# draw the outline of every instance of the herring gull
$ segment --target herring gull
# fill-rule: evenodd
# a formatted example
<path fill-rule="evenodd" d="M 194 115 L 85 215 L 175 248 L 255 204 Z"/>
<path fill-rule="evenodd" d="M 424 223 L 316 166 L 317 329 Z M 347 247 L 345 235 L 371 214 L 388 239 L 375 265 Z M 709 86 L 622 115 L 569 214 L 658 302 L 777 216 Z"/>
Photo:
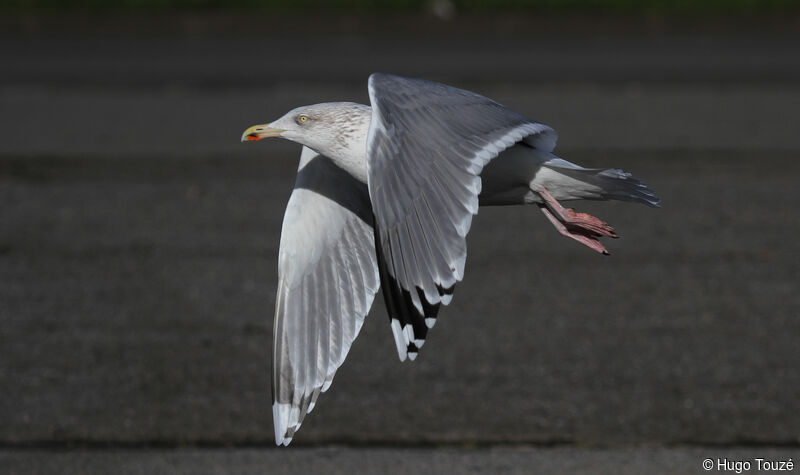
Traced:
<path fill-rule="evenodd" d="M 440 306 L 450 303 L 456 283 L 463 278 L 466 255 L 466 237 L 479 205 L 535 204 L 562 235 L 573 239 L 598 252 L 608 254 L 598 237 L 617 237 L 612 227 L 595 217 L 563 207 L 559 200 L 626 200 L 657 207 L 660 201 L 645 184 L 619 169 L 587 169 L 553 155 L 557 137 L 555 130 L 475 93 L 434 82 L 378 73 L 369 76 L 368 87 L 371 106 L 347 102 L 326 103 L 296 108 L 271 123 L 249 127 L 242 136 L 242 142 L 278 136 L 303 145 L 295 186 L 287 205 L 282 228 L 278 265 L 279 277 L 275 311 L 272 377 L 273 414 L 276 444 L 287 446 L 322 392 L 326 392 L 358 333 L 380 286 L 382 290 L 400 360 L 415 359 L 436 319 Z"/>

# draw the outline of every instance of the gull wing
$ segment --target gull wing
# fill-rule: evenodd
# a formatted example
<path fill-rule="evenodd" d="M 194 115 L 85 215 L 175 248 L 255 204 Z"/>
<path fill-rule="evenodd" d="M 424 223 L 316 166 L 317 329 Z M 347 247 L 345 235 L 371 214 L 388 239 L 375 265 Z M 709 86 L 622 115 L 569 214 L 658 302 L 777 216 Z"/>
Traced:
<path fill-rule="evenodd" d="M 367 142 L 367 163 L 369 192 L 375 217 L 376 248 L 383 291 L 400 359 L 414 359 L 436 317 L 439 306 L 450 302 L 454 285 L 463 278 L 466 255 L 466 238 L 473 215 L 477 214 L 481 187 L 480 173 L 485 165 L 505 149 L 520 141 L 545 151 L 553 151 L 557 137 L 554 130 L 475 93 L 428 81 L 377 73 L 369 77 L 369 94 L 372 107 L 372 116 Z"/>
<path fill-rule="evenodd" d="M 327 390 L 337 369 L 343 362 L 367 315 L 380 284 L 374 247 L 372 214 L 367 187 L 333 164 L 330 159 L 304 146 L 294 189 L 288 203 L 283 222 L 279 256 L 279 277 L 274 324 L 273 365 L 272 369 L 273 413 L 276 442 L 287 446 L 307 413 L 311 412 L 319 394 Z"/>

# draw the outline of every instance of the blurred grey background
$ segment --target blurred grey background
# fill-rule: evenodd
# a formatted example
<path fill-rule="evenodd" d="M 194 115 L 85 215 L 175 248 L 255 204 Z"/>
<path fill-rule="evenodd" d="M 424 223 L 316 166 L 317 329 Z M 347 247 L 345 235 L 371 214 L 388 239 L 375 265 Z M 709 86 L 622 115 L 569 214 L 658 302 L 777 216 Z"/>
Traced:
<path fill-rule="evenodd" d="M 643 5 L 628 1 L 455 2 L 303 2 L 297 8 L 265 0 L 239 0 L 222 9 L 214 2 L 131 0 L 112 10 L 88 0 L 70 6 L 48 1 L 14 2 L 0 9 L 0 389 L 0 473 L 145 473 L 382 472 L 701 473 L 704 458 L 740 460 L 800 458 L 800 217 L 795 206 L 800 202 L 800 14 L 790 1 L 709 3 L 702 8 L 673 1 Z M 558 155 L 586 166 L 621 167 L 648 183 L 662 197 L 662 210 L 622 203 L 575 203 L 614 225 L 623 238 L 606 243 L 613 255 L 602 257 L 557 234 L 535 208 L 482 208 L 470 234 L 466 277 L 415 362 L 398 362 L 382 299 L 377 301 L 346 362 L 289 449 L 273 448 L 269 377 L 277 251 L 283 210 L 291 191 L 300 147 L 290 142 L 239 143 L 240 132 L 300 105 L 337 100 L 368 102 L 365 79 L 375 70 L 437 80 L 479 92 L 559 130 Z"/>

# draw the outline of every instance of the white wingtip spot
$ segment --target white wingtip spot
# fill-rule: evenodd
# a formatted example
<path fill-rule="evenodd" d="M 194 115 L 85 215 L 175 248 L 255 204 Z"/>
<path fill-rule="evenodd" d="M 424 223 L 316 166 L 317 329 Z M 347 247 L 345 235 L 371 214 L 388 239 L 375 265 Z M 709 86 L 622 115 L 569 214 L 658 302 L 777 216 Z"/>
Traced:
<path fill-rule="evenodd" d="M 406 347 L 408 343 L 405 335 L 400 326 L 399 320 L 392 318 L 391 321 L 391 326 L 393 333 L 394 337 L 399 358 L 401 362 L 406 360 Z"/>
<path fill-rule="evenodd" d="M 314 408 L 316 404 L 315 402 L 311 402 L 308 407 L 307 412 L 308 413 L 310 414 Z"/>
<path fill-rule="evenodd" d="M 409 360 L 414 361 L 416 358 L 418 353 L 416 352 L 409 352 L 408 355 Z"/>
<path fill-rule="evenodd" d="M 429 329 L 434 327 L 436 320 L 435 318 L 426 318 L 425 321 L 426 325 Z"/>
<path fill-rule="evenodd" d="M 407 346 L 412 343 L 418 348 L 422 347 L 425 341 L 424 339 L 417 339 L 413 329 L 413 326 L 409 324 L 403 327 L 403 331 L 406 341 Z"/>
<path fill-rule="evenodd" d="M 284 446 L 288 446 L 292 440 L 292 438 L 290 437 L 284 439 L 283 444 Z"/>
<path fill-rule="evenodd" d="M 283 404 L 275 402 L 277 403 L 273 403 L 273 419 L 276 445 L 279 446 L 283 444 L 287 428 L 287 414 L 289 411 L 289 404 Z"/>

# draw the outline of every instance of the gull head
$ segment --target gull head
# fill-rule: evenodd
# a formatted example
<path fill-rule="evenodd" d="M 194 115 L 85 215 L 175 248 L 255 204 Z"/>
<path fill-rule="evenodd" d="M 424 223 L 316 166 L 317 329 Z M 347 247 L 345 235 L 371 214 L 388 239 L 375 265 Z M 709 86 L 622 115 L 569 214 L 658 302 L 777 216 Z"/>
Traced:
<path fill-rule="evenodd" d="M 369 124 L 371 110 L 368 106 L 347 102 L 333 102 L 299 107 L 292 110 L 273 122 L 253 126 L 244 131 L 241 141 L 256 141 L 264 138 L 279 137 L 299 143 L 327 156 L 335 156 L 348 149 L 360 146 L 364 147 Z"/>

